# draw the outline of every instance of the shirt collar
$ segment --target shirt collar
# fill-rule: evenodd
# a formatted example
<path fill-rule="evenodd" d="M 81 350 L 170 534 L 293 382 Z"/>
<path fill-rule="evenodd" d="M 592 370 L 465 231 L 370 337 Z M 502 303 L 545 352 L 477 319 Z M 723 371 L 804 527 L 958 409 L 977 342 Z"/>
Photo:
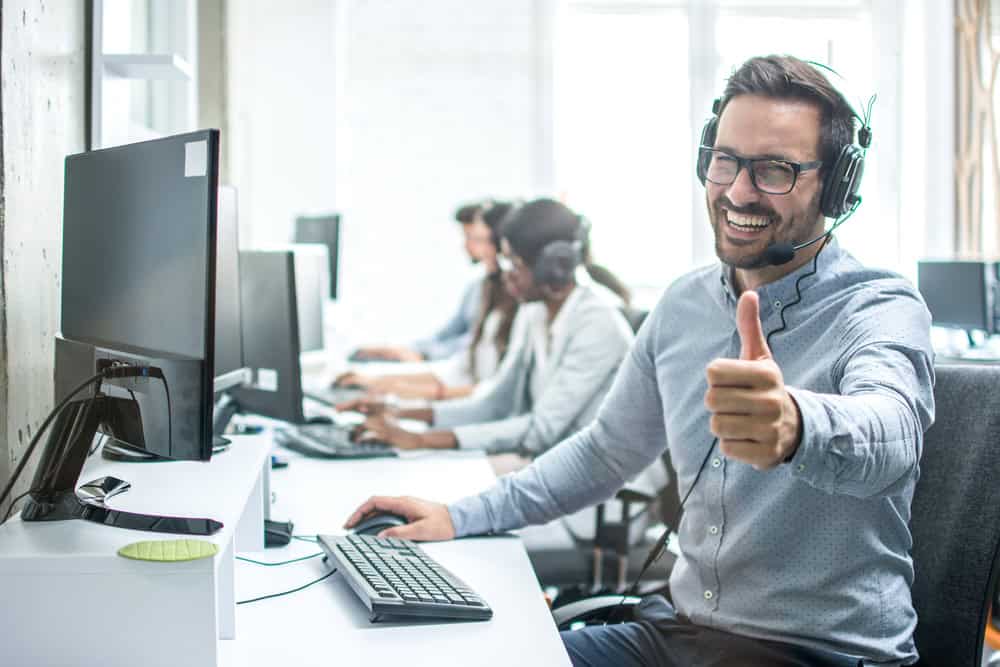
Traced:
<path fill-rule="evenodd" d="M 760 286 L 756 290 L 760 298 L 760 313 L 762 320 L 795 298 L 796 294 L 795 286 L 800 277 L 813 271 L 813 262 L 809 261 L 794 271 L 770 283 Z M 831 237 L 818 255 L 816 275 L 801 282 L 799 291 L 804 292 L 826 275 L 842 256 L 843 252 L 835 237 Z M 720 262 L 716 275 L 720 283 L 720 289 L 722 296 L 722 304 L 731 308 L 734 312 L 738 300 L 732 266 Z"/>

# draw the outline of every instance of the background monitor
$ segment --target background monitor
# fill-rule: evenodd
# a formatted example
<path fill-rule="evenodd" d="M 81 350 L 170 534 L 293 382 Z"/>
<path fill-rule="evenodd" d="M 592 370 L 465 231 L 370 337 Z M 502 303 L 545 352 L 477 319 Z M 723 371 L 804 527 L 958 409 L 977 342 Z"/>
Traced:
<path fill-rule="evenodd" d="M 313 216 L 301 216 L 296 219 L 295 224 L 294 243 L 318 243 L 328 246 L 328 262 L 329 294 L 332 299 L 338 298 L 338 275 L 341 214 L 328 214 Z"/>
<path fill-rule="evenodd" d="M 215 289 L 219 130 L 207 130 L 69 156 L 66 160 L 63 237 L 62 332 L 56 343 L 56 398 L 60 401 L 69 389 L 93 374 L 99 360 L 162 367 L 165 382 L 148 378 L 104 383 L 103 393 L 122 400 L 130 412 L 141 417 L 141 429 L 129 429 L 130 444 L 167 458 L 208 460 L 211 456 L 215 337 Z"/>
<path fill-rule="evenodd" d="M 245 361 L 253 377 L 249 385 L 232 390 L 232 395 L 242 412 L 249 412 L 296 424 L 303 423 L 301 372 L 294 252 L 290 250 L 258 250 L 240 252 L 243 336 Z"/>
<path fill-rule="evenodd" d="M 299 324 L 299 338 L 300 352 L 304 353 L 324 349 L 324 325 L 323 316 L 325 303 L 329 298 L 328 261 L 328 250 L 326 246 L 318 244 L 293 244 L 290 249 L 294 252 L 295 270 L 295 278 Z"/>
<path fill-rule="evenodd" d="M 243 383 L 245 375 L 242 338 L 238 227 L 237 192 L 232 186 L 220 186 L 218 190 L 218 206 L 215 307 L 214 388 L 216 393 Z"/>
<path fill-rule="evenodd" d="M 995 263 L 976 261 L 937 261 L 927 260 L 918 262 L 918 288 L 923 296 L 932 315 L 933 325 L 972 331 L 984 331 L 991 334 L 996 332 L 994 305 L 994 287 L 996 283 Z"/>

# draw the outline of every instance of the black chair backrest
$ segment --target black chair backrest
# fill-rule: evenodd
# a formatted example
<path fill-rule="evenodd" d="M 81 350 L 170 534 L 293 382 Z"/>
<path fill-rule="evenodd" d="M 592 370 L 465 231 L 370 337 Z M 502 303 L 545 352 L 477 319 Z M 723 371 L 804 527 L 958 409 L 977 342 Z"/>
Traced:
<path fill-rule="evenodd" d="M 631 329 L 634 334 L 637 333 L 642 324 L 645 320 L 649 313 L 649 311 L 628 306 L 622 306 L 620 309 L 628 322 Z"/>
<path fill-rule="evenodd" d="M 1000 366 L 972 365 L 946 365 L 936 367 L 936 420 L 926 435 L 912 510 L 911 525 L 915 574 L 913 597 L 918 616 L 915 638 L 922 667 L 980 667 L 986 619 L 996 581 L 1000 540 Z"/>

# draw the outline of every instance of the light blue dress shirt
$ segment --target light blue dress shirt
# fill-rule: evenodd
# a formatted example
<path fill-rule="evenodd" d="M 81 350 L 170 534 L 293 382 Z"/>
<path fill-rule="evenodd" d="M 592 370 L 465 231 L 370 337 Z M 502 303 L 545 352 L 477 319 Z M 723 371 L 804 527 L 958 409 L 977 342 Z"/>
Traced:
<path fill-rule="evenodd" d="M 771 350 L 802 415 L 802 441 L 790 462 L 765 472 L 721 455 L 716 444 L 686 505 L 678 534 L 682 553 L 670 577 L 671 592 L 677 611 L 692 622 L 748 636 L 782 641 L 854 655 L 880 665 L 910 664 L 917 658 L 912 636 L 917 621 L 910 594 L 913 572 L 908 524 L 924 431 L 933 423 L 933 362 L 928 311 L 914 286 L 893 273 L 863 267 L 833 240 L 819 255 L 817 274 L 801 281 L 801 303 L 785 308 L 786 329 L 771 339 Z M 735 324 L 736 296 L 726 267 L 715 265 L 691 273 L 672 284 L 642 329 L 594 423 L 481 495 L 460 500 L 449 507 L 458 535 L 506 530 L 544 522 L 607 498 L 669 446 L 682 498 L 688 492 L 713 441 L 704 404 L 706 364 L 718 357 L 739 357 L 740 341 Z M 795 300 L 795 280 L 812 270 L 812 262 L 759 290 L 764 333 L 781 327 L 781 308 Z"/>

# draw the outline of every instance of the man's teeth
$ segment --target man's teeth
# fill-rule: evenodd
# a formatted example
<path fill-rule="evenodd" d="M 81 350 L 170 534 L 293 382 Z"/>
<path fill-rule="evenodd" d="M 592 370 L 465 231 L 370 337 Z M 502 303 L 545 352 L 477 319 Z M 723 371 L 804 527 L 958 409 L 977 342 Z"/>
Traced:
<path fill-rule="evenodd" d="M 769 217 L 763 216 L 754 216 L 738 214 L 733 212 L 727 212 L 727 220 L 729 224 L 739 228 L 748 229 L 761 229 L 767 227 L 770 223 Z"/>

